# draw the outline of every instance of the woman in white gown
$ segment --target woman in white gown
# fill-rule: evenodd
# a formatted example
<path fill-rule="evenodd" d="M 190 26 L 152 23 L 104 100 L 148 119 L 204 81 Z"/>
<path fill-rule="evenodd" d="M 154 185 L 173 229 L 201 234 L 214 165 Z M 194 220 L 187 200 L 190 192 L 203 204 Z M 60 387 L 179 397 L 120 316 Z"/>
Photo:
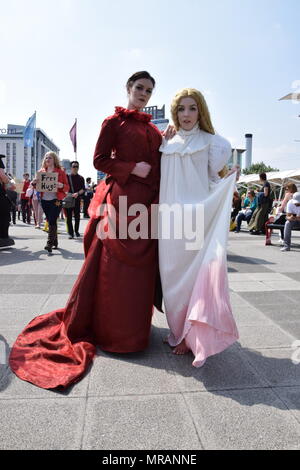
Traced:
<path fill-rule="evenodd" d="M 193 213 L 194 221 L 200 204 L 204 210 L 200 228 L 203 235 L 201 248 L 196 242 L 191 250 L 190 234 L 185 236 L 185 229 L 182 238 L 175 236 L 167 238 L 160 231 L 159 248 L 159 261 L 164 301 L 170 333 L 167 339 L 175 354 L 183 354 L 191 350 L 195 357 L 192 365 L 199 367 L 203 365 L 207 357 L 222 351 L 238 339 L 238 333 L 231 309 L 229 295 L 226 254 L 230 215 L 235 181 L 235 173 L 224 179 L 219 178 L 219 173 L 227 162 L 231 154 L 231 145 L 227 140 L 215 134 L 204 97 L 198 90 L 186 88 L 176 94 L 171 106 L 172 117 L 177 133 L 172 139 L 164 141 L 160 149 L 162 153 L 161 166 L 160 208 L 178 204 Z M 161 212 L 161 221 L 166 215 Z"/>

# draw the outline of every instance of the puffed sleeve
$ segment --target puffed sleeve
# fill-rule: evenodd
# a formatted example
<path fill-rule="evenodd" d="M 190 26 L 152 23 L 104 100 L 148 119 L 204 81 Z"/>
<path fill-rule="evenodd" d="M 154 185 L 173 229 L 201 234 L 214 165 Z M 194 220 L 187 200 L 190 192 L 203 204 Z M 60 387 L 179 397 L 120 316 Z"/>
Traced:
<path fill-rule="evenodd" d="M 219 135 L 213 135 L 210 142 L 209 153 L 209 163 L 208 161 L 209 169 L 209 177 L 210 181 L 214 182 L 218 182 L 220 179 L 218 173 L 224 166 L 228 161 L 231 155 L 232 150 L 231 145 L 227 140 Z"/>
<path fill-rule="evenodd" d="M 119 184 L 124 185 L 127 181 L 136 164 L 135 162 L 126 162 L 119 159 L 117 155 L 112 159 L 111 154 L 115 147 L 116 137 L 116 120 L 108 118 L 103 122 L 98 140 L 96 146 L 94 156 L 94 165 L 96 169 L 108 174 L 112 176 Z"/>

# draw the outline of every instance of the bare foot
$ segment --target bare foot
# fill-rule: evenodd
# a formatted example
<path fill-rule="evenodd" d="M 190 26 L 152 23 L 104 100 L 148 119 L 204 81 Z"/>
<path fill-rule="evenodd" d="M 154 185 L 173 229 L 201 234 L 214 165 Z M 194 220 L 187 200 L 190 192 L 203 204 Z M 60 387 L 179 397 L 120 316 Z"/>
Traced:
<path fill-rule="evenodd" d="M 189 350 L 185 342 L 185 339 L 183 339 L 181 343 L 177 345 L 173 351 L 173 354 L 181 355 L 186 354 Z"/>

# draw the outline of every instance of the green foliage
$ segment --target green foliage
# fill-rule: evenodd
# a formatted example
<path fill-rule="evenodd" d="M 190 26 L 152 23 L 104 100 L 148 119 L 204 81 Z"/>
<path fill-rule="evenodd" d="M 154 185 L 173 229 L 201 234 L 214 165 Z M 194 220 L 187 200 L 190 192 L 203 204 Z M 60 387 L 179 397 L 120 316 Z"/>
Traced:
<path fill-rule="evenodd" d="M 255 163 L 250 166 L 249 168 L 245 169 L 242 170 L 242 173 L 246 175 L 251 174 L 258 174 L 264 172 L 266 173 L 276 171 L 280 171 L 280 170 L 276 168 L 272 168 L 271 166 L 267 166 L 264 162 L 258 162 L 260 163 Z"/>

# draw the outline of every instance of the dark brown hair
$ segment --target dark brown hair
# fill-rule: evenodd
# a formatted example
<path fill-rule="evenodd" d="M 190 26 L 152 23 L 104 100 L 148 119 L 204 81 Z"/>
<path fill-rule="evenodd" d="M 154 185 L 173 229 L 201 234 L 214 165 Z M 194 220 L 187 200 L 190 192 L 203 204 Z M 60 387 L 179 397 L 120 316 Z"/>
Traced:
<path fill-rule="evenodd" d="M 289 191 L 290 193 L 294 193 L 297 192 L 297 187 L 294 183 L 290 182 L 286 184 L 285 189 Z"/>
<path fill-rule="evenodd" d="M 127 90 L 133 86 L 134 82 L 140 79 L 147 79 L 151 80 L 154 88 L 155 86 L 155 81 L 153 77 L 146 71 L 141 71 L 133 74 L 127 81 L 126 86 Z"/>

